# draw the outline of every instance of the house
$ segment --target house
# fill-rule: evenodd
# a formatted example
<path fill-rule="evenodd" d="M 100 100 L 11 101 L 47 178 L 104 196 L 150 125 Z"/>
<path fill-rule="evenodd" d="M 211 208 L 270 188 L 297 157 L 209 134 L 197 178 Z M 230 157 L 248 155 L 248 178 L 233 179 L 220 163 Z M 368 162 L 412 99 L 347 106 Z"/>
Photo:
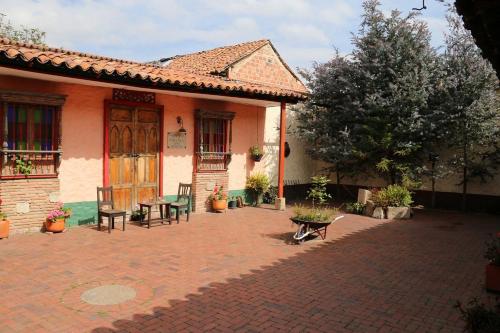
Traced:
<path fill-rule="evenodd" d="M 0 194 L 3 209 L 9 216 L 13 232 L 41 229 L 47 213 L 60 200 L 73 209 L 70 225 L 93 223 L 96 217 L 96 187 L 113 185 L 117 207 L 131 211 L 138 202 L 161 197 L 174 200 L 179 182 L 193 183 L 193 211 L 202 213 L 208 209 L 207 198 L 215 185 L 223 185 L 232 196 L 243 192 L 247 175 L 255 171 L 266 171 L 266 166 L 249 158 L 248 149 L 254 145 L 264 146 L 265 121 L 268 108 L 279 108 L 279 147 L 278 175 L 279 197 L 283 198 L 285 130 L 286 106 L 307 98 L 307 89 L 283 60 L 269 40 L 261 40 L 163 59 L 149 63 L 140 63 L 37 45 L 19 43 L 5 38 L 0 40 Z"/>

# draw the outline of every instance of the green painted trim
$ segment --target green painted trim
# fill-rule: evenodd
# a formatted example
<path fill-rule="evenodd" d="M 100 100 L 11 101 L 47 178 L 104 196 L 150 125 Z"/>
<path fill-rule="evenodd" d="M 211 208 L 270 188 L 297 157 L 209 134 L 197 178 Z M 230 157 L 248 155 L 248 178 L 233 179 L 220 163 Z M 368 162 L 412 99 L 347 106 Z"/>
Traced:
<path fill-rule="evenodd" d="M 64 206 L 72 209 L 72 216 L 66 220 L 66 226 L 69 227 L 84 225 L 93 224 L 97 223 L 97 201 L 86 201 L 84 202 L 79 202 L 65 203 Z"/>
<path fill-rule="evenodd" d="M 76 202 L 64 203 L 65 207 L 72 209 L 72 216 L 66 220 L 66 226 L 70 227 L 93 224 L 97 223 L 97 201 L 84 201 L 82 202 Z M 251 202 L 252 198 L 250 193 L 244 189 L 239 190 L 229 190 L 229 197 L 238 196 L 242 196 L 246 202 Z M 171 195 L 164 195 L 163 198 L 164 200 L 174 202 L 177 198 L 176 193 Z"/>
<path fill-rule="evenodd" d="M 231 197 L 235 196 L 233 197 L 242 196 L 243 198 L 245 203 L 249 203 L 252 202 L 252 194 L 248 191 L 245 189 L 241 189 L 239 190 L 229 190 L 228 196 Z"/>

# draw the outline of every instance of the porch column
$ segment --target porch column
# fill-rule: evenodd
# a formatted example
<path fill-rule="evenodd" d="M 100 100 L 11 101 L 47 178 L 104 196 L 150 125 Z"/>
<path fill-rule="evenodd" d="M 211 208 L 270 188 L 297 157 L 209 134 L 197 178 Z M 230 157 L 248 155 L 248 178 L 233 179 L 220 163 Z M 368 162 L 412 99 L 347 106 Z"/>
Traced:
<path fill-rule="evenodd" d="M 279 153 L 279 159 L 278 182 L 278 197 L 276 201 L 275 208 L 281 210 L 285 210 L 284 185 L 284 177 L 285 165 L 284 167 L 285 159 L 285 152 L 286 130 L 286 102 L 282 101 L 281 103 L 280 116 L 280 130 Z"/>

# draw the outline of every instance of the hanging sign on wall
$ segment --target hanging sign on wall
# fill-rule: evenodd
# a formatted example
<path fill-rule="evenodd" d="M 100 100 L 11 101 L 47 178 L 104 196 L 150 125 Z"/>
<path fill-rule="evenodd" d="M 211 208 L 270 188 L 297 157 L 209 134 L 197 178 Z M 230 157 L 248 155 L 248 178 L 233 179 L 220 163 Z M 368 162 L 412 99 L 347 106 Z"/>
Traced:
<path fill-rule="evenodd" d="M 168 132 L 167 139 L 167 147 L 169 148 L 182 149 L 186 149 L 186 133 L 180 132 Z"/>

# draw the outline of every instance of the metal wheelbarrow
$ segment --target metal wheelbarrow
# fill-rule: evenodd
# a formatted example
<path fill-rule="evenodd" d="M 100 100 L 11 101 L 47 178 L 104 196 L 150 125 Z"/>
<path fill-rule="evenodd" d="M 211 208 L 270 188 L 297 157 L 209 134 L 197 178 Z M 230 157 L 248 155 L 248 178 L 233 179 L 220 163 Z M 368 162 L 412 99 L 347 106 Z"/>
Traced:
<path fill-rule="evenodd" d="M 329 225 L 345 217 L 342 215 L 335 218 L 334 220 L 326 222 L 317 222 L 305 221 L 293 218 L 291 218 L 292 222 L 297 225 L 297 232 L 293 236 L 294 240 L 300 243 L 304 242 L 307 237 L 315 234 L 320 236 L 323 241 L 326 237 L 327 229 Z"/>

